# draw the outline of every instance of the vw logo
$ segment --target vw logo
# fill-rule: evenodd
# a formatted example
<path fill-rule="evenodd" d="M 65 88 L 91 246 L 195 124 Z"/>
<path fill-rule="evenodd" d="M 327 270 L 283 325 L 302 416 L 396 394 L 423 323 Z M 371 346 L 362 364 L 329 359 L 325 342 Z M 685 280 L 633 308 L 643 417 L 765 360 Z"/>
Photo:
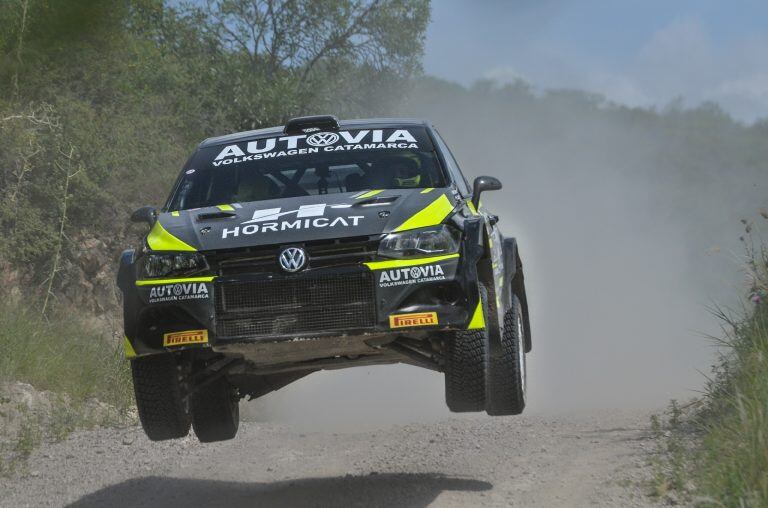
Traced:
<path fill-rule="evenodd" d="M 284 270 L 291 273 L 297 272 L 306 266 L 307 258 L 305 251 L 301 248 L 295 247 L 287 247 L 279 254 L 279 263 L 281 267 Z"/>
<path fill-rule="evenodd" d="M 318 147 L 322 147 L 331 145 L 335 143 L 339 140 L 339 135 L 335 133 L 331 132 L 321 132 L 310 135 L 306 139 L 306 143 L 312 146 Z"/>

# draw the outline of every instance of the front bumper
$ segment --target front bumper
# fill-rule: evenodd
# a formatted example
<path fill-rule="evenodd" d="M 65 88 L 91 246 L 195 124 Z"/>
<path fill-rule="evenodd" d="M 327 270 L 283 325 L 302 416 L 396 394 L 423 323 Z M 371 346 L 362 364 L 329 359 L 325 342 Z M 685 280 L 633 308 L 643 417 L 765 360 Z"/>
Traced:
<path fill-rule="evenodd" d="M 457 330 L 482 327 L 476 269 L 471 253 L 462 248 L 462 253 L 421 259 L 375 261 L 354 265 L 311 269 L 292 275 L 271 273 L 245 274 L 231 276 L 152 280 L 123 280 L 125 335 L 131 353 L 139 356 L 167 351 L 248 342 L 290 340 L 308 337 L 352 335 L 404 335 L 433 330 Z"/>

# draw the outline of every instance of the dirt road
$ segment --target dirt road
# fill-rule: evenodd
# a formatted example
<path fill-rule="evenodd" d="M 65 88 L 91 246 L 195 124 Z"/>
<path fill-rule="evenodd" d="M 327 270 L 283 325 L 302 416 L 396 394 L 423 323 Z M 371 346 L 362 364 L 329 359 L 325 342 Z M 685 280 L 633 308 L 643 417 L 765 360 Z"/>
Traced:
<path fill-rule="evenodd" d="M 648 477 L 648 452 L 653 446 L 647 435 L 647 414 L 607 413 L 581 417 L 573 416 L 553 417 L 531 416 L 500 418 L 475 416 L 428 424 L 410 425 L 357 433 L 309 433 L 273 424 L 244 423 L 236 440 L 214 445 L 202 445 L 194 438 L 156 444 L 150 443 L 138 428 L 81 432 L 60 443 L 45 446 L 34 453 L 25 472 L 14 478 L 0 480 L 0 506 L 140 506 L 396 506 L 400 507 L 453 506 L 649 506 L 638 484 Z"/>

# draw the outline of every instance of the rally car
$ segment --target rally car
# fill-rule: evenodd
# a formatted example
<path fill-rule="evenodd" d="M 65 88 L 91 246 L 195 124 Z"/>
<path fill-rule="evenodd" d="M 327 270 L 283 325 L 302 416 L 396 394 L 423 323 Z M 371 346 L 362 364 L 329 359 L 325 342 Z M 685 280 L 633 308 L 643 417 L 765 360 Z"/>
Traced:
<path fill-rule="evenodd" d="M 443 139 L 427 120 L 387 119 L 339 121 L 331 115 L 291 119 L 285 126 L 233 134 L 204 140 L 182 170 L 164 207 L 159 212 L 148 206 L 135 211 L 131 220 L 150 225 L 140 247 L 122 252 L 117 281 L 123 295 L 126 357 L 130 359 L 137 406 L 142 426 L 152 441 L 186 437 L 191 426 L 202 443 L 231 439 L 238 430 L 240 398 L 257 398 L 319 370 L 385 364 L 404 363 L 444 373 L 446 405 L 454 412 L 485 411 L 491 415 L 519 414 L 525 406 L 526 380 L 525 354 L 531 350 L 530 322 L 521 260 L 515 239 L 502 237 L 497 226 L 499 218 L 485 210 L 480 201 L 483 192 L 502 188 L 495 177 L 480 176 L 469 186 Z"/>

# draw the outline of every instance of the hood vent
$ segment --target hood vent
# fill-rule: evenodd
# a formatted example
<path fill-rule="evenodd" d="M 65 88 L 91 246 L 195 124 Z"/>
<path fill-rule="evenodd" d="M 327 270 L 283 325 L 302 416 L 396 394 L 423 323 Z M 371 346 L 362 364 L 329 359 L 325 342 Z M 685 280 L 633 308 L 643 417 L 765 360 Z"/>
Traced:
<path fill-rule="evenodd" d="M 400 196 L 383 196 L 381 197 L 375 197 L 368 199 L 363 200 L 354 204 L 353 206 L 356 207 L 385 206 L 394 203 Z"/>
<path fill-rule="evenodd" d="M 198 221 L 204 221 L 222 219 L 228 219 L 232 218 L 237 217 L 237 214 L 233 212 L 221 211 L 216 211 L 218 212 L 202 213 L 197 216 Z"/>

